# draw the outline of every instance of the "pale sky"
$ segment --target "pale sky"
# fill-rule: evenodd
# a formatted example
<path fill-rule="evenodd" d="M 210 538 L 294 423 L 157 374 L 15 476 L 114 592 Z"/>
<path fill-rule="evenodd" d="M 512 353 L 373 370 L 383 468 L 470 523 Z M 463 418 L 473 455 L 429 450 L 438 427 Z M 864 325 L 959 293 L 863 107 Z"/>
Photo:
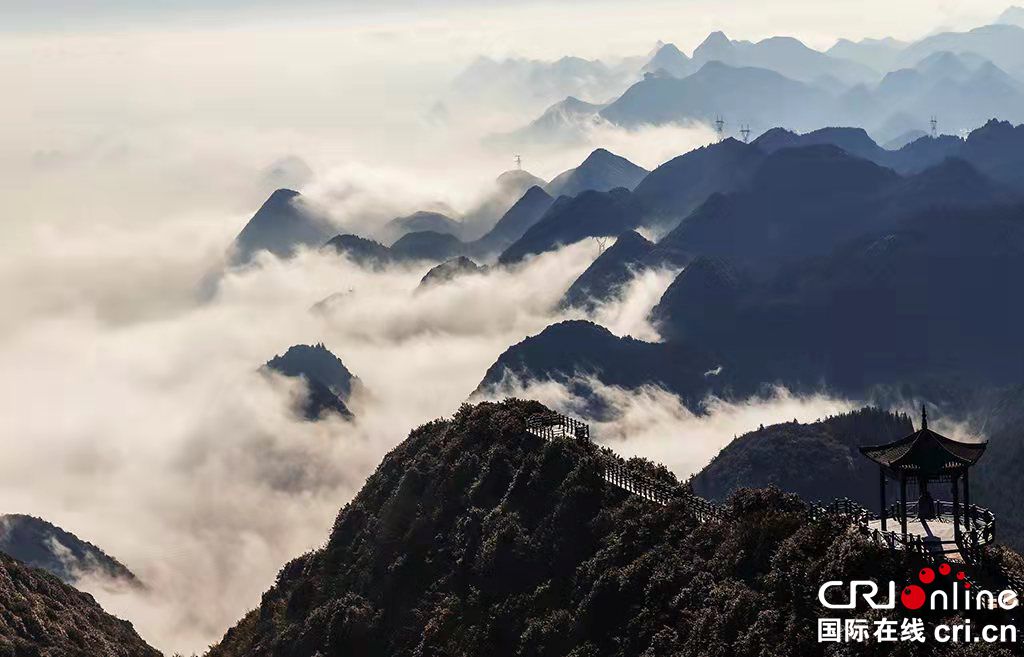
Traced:
<path fill-rule="evenodd" d="M 487 176 L 508 167 L 506 153 L 470 160 L 464 143 L 494 128 L 509 129 L 529 121 L 543 108 L 507 106 L 473 114 L 461 134 L 441 134 L 423 120 L 456 73 L 479 55 L 556 59 L 565 55 L 607 58 L 643 55 L 660 39 L 690 52 L 713 30 L 723 30 L 734 40 L 790 35 L 823 50 L 840 38 L 893 36 L 910 40 L 945 27 L 966 29 L 992 21 L 1006 6 L 1006 0 L 901 0 L 782 1 L 738 0 L 644 0 L 633 2 L 418 2 L 398 0 L 373 3 L 315 0 L 280 3 L 267 0 L 0 0 L 0 77 L 14 93 L 0 107 L 0 191 L 20 225 L 41 219 L 78 222 L 90 196 L 100 199 L 90 218 L 136 217 L 140 209 L 171 208 L 189 200 L 204 208 L 219 197 L 249 208 L 262 191 L 244 193 L 245 183 L 277 157 L 300 155 L 316 168 L 353 165 L 398 166 L 444 175 L 447 185 L 458 179 L 458 167 Z M 549 173 L 570 162 L 533 159 L 529 165 Z"/>

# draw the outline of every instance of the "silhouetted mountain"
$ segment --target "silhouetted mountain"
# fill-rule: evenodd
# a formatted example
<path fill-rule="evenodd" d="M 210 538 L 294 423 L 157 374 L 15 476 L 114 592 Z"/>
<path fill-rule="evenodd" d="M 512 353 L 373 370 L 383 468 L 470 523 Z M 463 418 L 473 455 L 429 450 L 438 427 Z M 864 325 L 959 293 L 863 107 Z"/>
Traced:
<path fill-rule="evenodd" d="M 322 244 L 330 235 L 330 227 L 328 223 L 302 204 L 299 192 L 280 188 L 273 193 L 246 225 L 235 239 L 230 251 L 231 264 L 243 264 L 248 262 L 260 251 L 265 250 L 281 258 L 291 257 L 300 246 L 314 247 Z"/>
<path fill-rule="evenodd" d="M 604 483 L 595 466 L 596 451 L 568 441 L 545 442 L 524 434 L 526 417 L 547 410 L 535 402 L 511 401 L 462 407 L 451 420 L 437 420 L 417 429 L 383 461 L 356 498 L 340 512 L 326 545 L 287 564 L 261 602 L 211 649 L 208 657 L 451 655 L 599 655 L 604 656 L 669 655 L 820 656 L 828 653 L 812 631 L 820 611 L 814 598 L 822 577 L 901 579 L 918 568 L 895 552 L 876 547 L 838 521 L 811 522 L 804 503 L 773 489 L 734 494 L 719 520 L 698 525 L 683 500 L 662 505 L 644 503 Z M 675 479 L 664 468 L 633 458 L 625 467 L 667 483 Z"/>
<path fill-rule="evenodd" d="M 1014 25 L 1020 27 L 1024 27 L 1024 7 L 1016 6 L 1011 6 L 1004 11 L 997 19 L 994 23 L 999 24 L 1003 24 Z"/>
<path fill-rule="evenodd" d="M 96 546 L 40 518 L 18 514 L 0 515 L 0 551 L 9 555 L 30 566 L 48 571 L 66 583 L 74 585 L 85 576 L 97 577 L 108 581 L 113 586 L 141 586 L 134 574 L 118 561 Z"/>
<path fill-rule="evenodd" d="M 882 146 L 885 150 L 894 151 L 899 150 L 917 140 L 928 135 L 924 130 L 918 129 L 911 129 L 886 142 Z"/>
<path fill-rule="evenodd" d="M 546 187 L 546 191 L 553 197 L 564 196 L 575 196 L 585 191 L 608 191 L 620 187 L 632 190 L 647 174 L 647 170 L 634 164 L 628 160 L 599 147 L 594 151 L 577 167 L 564 172 L 555 177 Z"/>
<path fill-rule="evenodd" d="M 721 142 L 697 149 L 672 159 L 652 171 L 635 189 L 635 195 L 642 200 L 652 216 L 647 221 L 672 226 L 689 214 L 714 193 L 734 191 L 747 184 L 751 175 L 764 159 L 763 153 L 757 148 L 728 137 Z"/>
<path fill-rule="evenodd" d="M 118 619 L 106 613 L 90 595 L 76 590 L 45 571 L 29 567 L 6 555 L 0 554 L 0 621 L 0 654 L 18 657 L 160 657 L 160 653 L 142 641 L 129 622 Z"/>
<path fill-rule="evenodd" d="M 897 151 L 893 151 L 886 159 L 890 162 L 893 168 L 901 173 L 916 173 L 932 166 L 948 158 L 962 156 L 964 140 L 954 136 L 946 135 L 941 135 L 937 137 L 924 136 L 904 146 Z"/>
<path fill-rule="evenodd" d="M 386 224 L 381 231 L 381 238 L 388 243 L 393 243 L 405 235 L 410 233 L 426 231 L 459 236 L 462 229 L 461 223 L 444 214 L 438 212 L 418 211 L 408 216 L 395 218 Z"/>
<path fill-rule="evenodd" d="M 963 145 L 962 158 L 970 163 L 980 171 L 994 180 L 1007 185 L 1020 193 L 1024 193 L 1024 123 L 1015 127 L 1008 122 L 993 119 L 980 128 L 971 132 Z"/>
<path fill-rule="evenodd" d="M 970 133 L 966 139 L 945 135 L 935 138 L 923 137 L 886 156 L 884 161 L 901 173 L 912 173 L 932 167 L 948 158 L 956 158 L 964 160 L 985 175 L 1019 194 L 1024 194 L 1024 125 L 1014 126 L 1009 122 L 992 119 Z"/>
<path fill-rule="evenodd" d="M 738 437 L 723 449 L 691 482 L 695 493 L 708 499 L 723 500 L 738 489 L 774 486 L 784 491 L 794 493 L 808 501 L 828 501 L 837 497 L 847 497 L 870 509 L 878 508 L 878 467 L 859 453 L 858 446 L 891 442 L 915 431 L 909 416 L 867 407 L 859 410 L 807 424 L 788 422 L 761 428 Z"/>
<path fill-rule="evenodd" d="M 783 148 L 791 148 L 822 145 L 834 145 L 851 155 L 878 163 L 884 163 L 888 154 L 861 128 L 843 127 L 828 127 L 801 134 L 797 134 L 778 128 L 770 130 L 754 140 L 753 145 L 770 154 Z"/>
<path fill-rule="evenodd" d="M 379 268 L 393 263 L 396 259 L 392 254 L 389 248 L 377 242 L 350 234 L 343 234 L 331 238 L 323 247 L 328 250 L 333 249 L 337 254 L 346 256 L 359 265 Z"/>
<path fill-rule="evenodd" d="M 888 230 L 852 240 L 828 254 L 786 266 L 767 280 L 746 285 L 732 306 L 697 308 L 664 300 L 659 309 L 662 335 L 679 336 L 744 366 L 744 376 L 753 381 L 778 380 L 795 386 L 827 384 L 859 394 L 874 385 L 914 384 L 937 380 L 957 380 L 962 385 L 999 386 L 1015 382 L 1024 368 L 1024 356 L 1015 346 L 1024 325 L 1024 308 L 1005 302 L 1006 286 L 1024 274 L 1024 207 L 947 205 L 904 218 Z"/>
<path fill-rule="evenodd" d="M 620 188 L 606 192 L 586 191 L 573 198 L 559 197 L 540 220 L 526 231 L 522 237 L 506 249 L 499 258 L 499 262 L 506 264 L 517 262 L 530 255 L 551 251 L 562 245 L 568 245 L 589 237 L 616 235 L 640 226 L 644 215 L 643 206 L 635 196 L 626 189 Z"/>
<path fill-rule="evenodd" d="M 826 51 L 828 55 L 838 58 L 858 62 L 871 68 L 880 73 L 892 70 L 900 54 L 909 44 L 889 37 L 881 39 L 874 39 L 866 38 L 856 42 L 845 39 L 839 39 L 836 44 Z"/>
<path fill-rule="evenodd" d="M 315 345 L 293 345 L 282 355 L 276 356 L 267 362 L 264 367 L 290 377 L 302 377 L 307 383 L 309 391 L 307 398 L 303 403 L 303 414 L 307 419 L 316 420 L 326 411 L 333 411 L 345 417 L 352 417 L 346 404 L 359 380 L 345 367 L 341 360 L 327 349 L 321 342 Z"/>
<path fill-rule="evenodd" d="M 908 129 L 924 129 L 924 118 L 934 114 L 936 108 L 941 108 L 941 121 L 944 128 L 956 130 L 977 127 L 994 115 L 1018 121 L 1024 120 L 1024 86 L 993 63 L 970 53 L 957 54 L 941 51 L 927 56 L 913 67 L 889 72 L 874 90 L 866 95 L 857 88 L 842 97 L 837 119 L 844 122 L 868 125 L 877 135 L 884 138 L 904 132 Z"/>
<path fill-rule="evenodd" d="M 613 245 L 603 252 L 573 283 L 562 298 L 560 304 L 561 308 L 575 307 L 591 310 L 598 304 L 609 301 L 617 296 L 623 286 L 629 282 L 637 272 L 645 267 L 647 257 L 655 245 L 635 231 L 629 231 L 619 236 Z"/>
<path fill-rule="evenodd" d="M 689 263 L 664 292 L 659 302 L 651 311 L 651 318 L 659 328 L 663 338 L 675 340 L 690 340 L 696 345 L 706 338 L 707 331 L 712 331 L 735 315 L 737 302 L 746 286 L 740 274 L 727 262 L 718 258 L 701 256 Z M 675 312 L 680 308 L 701 309 L 700 313 L 693 310 L 682 313 Z"/>
<path fill-rule="evenodd" d="M 312 345 L 293 345 L 282 355 L 276 356 L 267 362 L 266 366 L 286 376 L 302 376 L 319 381 L 335 394 L 345 400 L 349 399 L 357 380 L 345 366 L 341 360 L 325 347 L 323 343 Z"/>
<path fill-rule="evenodd" d="M 483 201 L 476 207 L 467 212 L 463 218 L 463 230 L 460 238 L 467 240 L 475 240 L 487 233 L 531 187 L 546 185 L 545 181 L 524 170 L 517 169 L 504 172 L 495 179 L 493 188 L 485 195 Z"/>
<path fill-rule="evenodd" d="M 406 234 L 394 243 L 390 250 L 392 256 L 405 260 L 429 260 L 437 262 L 441 262 L 461 254 L 465 249 L 465 245 L 456 237 L 450 234 L 430 231 L 421 231 Z"/>
<path fill-rule="evenodd" d="M 813 128 L 825 123 L 831 110 L 832 100 L 829 94 L 805 83 L 791 79 L 767 68 L 735 67 L 711 60 L 693 74 L 683 79 L 651 76 L 633 85 L 620 97 L 601 110 L 600 115 L 611 122 L 627 127 L 699 120 L 710 124 L 718 115 L 750 117 L 750 122 L 760 126 L 783 125 L 796 129 Z"/>
<path fill-rule="evenodd" d="M 419 284 L 417 290 L 445 283 L 454 279 L 468 274 L 483 273 L 488 269 L 478 265 L 470 259 L 464 256 L 460 256 L 435 266 L 424 275 Z"/>
<path fill-rule="evenodd" d="M 572 144 L 585 139 L 587 130 L 604 105 L 586 102 L 575 97 L 570 96 L 548 107 L 539 117 L 523 127 L 508 133 L 496 135 L 488 139 L 488 143 L 515 148 L 525 145 L 536 144 L 550 147 L 553 143 Z"/>
<path fill-rule="evenodd" d="M 685 77 L 696 70 L 689 57 L 684 54 L 671 42 L 660 47 L 654 55 L 641 70 L 642 73 L 655 73 L 659 71 L 663 71 L 674 77 L 679 78 Z"/>
<path fill-rule="evenodd" d="M 826 253 L 839 243 L 885 224 L 888 214 L 877 209 L 886 192 L 896 189 L 900 179 L 895 173 L 866 160 L 853 157 L 830 144 L 800 148 L 786 148 L 769 155 L 752 176 L 748 191 L 712 197 L 657 244 L 655 255 L 681 264 L 698 255 L 710 255 L 741 263 L 746 268 L 774 267 L 797 258 Z"/>
<path fill-rule="evenodd" d="M 721 32 L 713 32 L 693 52 L 693 63 L 697 68 L 711 62 L 719 62 L 733 66 L 753 66 L 774 71 L 791 79 L 806 82 L 813 82 L 823 77 L 829 77 L 850 84 L 872 80 L 876 74 L 872 69 L 857 62 L 834 57 L 807 47 L 795 38 L 778 36 L 765 39 L 755 43 L 747 41 L 731 41 Z"/>
<path fill-rule="evenodd" d="M 1024 73 L 1024 49 L 1019 48 L 1024 36 L 1024 28 L 1014 25 L 1001 24 L 978 27 L 967 32 L 946 32 L 927 37 L 907 47 L 901 54 L 897 64 L 907 67 L 913 66 L 929 55 L 937 52 L 970 53 L 981 56 L 1014 75 L 1018 76 Z"/>
<path fill-rule="evenodd" d="M 545 214 L 555 200 L 539 186 L 533 186 L 503 215 L 490 231 L 478 240 L 467 245 L 467 251 L 483 256 L 501 252 L 517 240 Z"/>
<path fill-rule="evenodd" d="M 645 342 L 629 337 L 617 337 L 605 328 L 591 322 L 576 320 L 553 324 L 537 335 L 528 338 L 506 350 L 488 370 L 477 389 L 477 394 L 499 389 L 504 383 L 516 381 L 554 381 L 567 384 L 586 396 L 587 384 L 579 380 L 580 376 L 592 375 L 603 384 L 632 389 L 647 385 L 658 385 L 676 394 L 695 410 L 710 391 L 719 389 L 727 384 L 727 377 L 709 377 L 704 374 L 722 364 L 708 354 L 690 345 L 680 343 L 666 344 Z M 592 411 L 599 414 L 604 409 L 596 408 Z"/>

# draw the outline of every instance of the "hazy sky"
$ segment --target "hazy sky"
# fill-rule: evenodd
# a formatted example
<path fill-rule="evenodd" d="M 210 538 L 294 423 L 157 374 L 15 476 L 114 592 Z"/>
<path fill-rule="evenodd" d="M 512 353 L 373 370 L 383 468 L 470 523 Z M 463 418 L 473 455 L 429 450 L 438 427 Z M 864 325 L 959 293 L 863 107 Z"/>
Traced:
<path fill-rule="evenodd" d="M 835 0 L 828 2 L 789 0 L 767 3 L 750 0 L 683 1 L 642 0 L 635 2 L 523 1 L 512 4 L 495 0 L 444 0 L 427 2 L 412 0 L 380 0 L 370 3 L 347 0 L 296 0 L 285 4 L 268 0 L 69 0 L 0 0 L 0 29 L 19 31 L 100 29 L 148 26 L 230 24 L 335 19 L 345 22 L 391 21 L 383 15 L 401 16 L 403 22 L 439 18 L 454 24 L 490 28 L 487 41 L 503 28 L 516 33 L 523 27 L 546 42 L 554 25 L 560 43 L 586 37 L 588 50 L 596 47 L 595 38 L 624 43 L 651 27 L 668 31 L 659 38 L 678 38 L 694 29 L 698 32 L 712 26 L 736 30 L 741 36 L 752 37 L 784 32 L 826 47 L 836 36 L 854 37 L 891 35 L 910 39 L 940 28 L 964 29 L 988 22 L 1008 4 L 1000 1 L 911 0 L 895 3 L 878 0 Z M 541 44 L 534 39 L 522 43 L 519 49 L 528 51 Z M 564 21 L 570 21 L 575 29 L 567 33 Z"/>

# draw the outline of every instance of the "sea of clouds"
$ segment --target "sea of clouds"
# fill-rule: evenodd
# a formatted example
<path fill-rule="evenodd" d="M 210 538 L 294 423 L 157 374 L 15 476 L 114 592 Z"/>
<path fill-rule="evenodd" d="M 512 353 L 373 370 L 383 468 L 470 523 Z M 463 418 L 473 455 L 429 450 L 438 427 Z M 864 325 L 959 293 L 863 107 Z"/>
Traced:
<path fill-rule="evenodd" d="M 0 495 L 5 511 L 38 515 L 102 547 L 140 576 L 146 590 L 117 591 L 86 578 L 79 583 L 109 611 L 133 622 L 143 638 L 166 652 L 199 653 L 257 603 L 284 562 L 324 542 L 334 518 L 386 453 L 420 423 L 453 413 L 475 390 L 486 370 L 505 349 L 557 321 L 582 315 L 554 310 L 567 287 L 599 254 L 590 240 L 533 259 L 514 269 L 495 269 L 415 293 L 427 263 L 368 271 L 334 255 L 311 249 L 286 262 L 266 255 L 242 270 L 222 270 L 227 246 L 266 196 L 278 185 L 296 185 L 342 229 L 370 234 L 386 220 L 440 201 L 461 211 L 473 207 L 513 160 L 480 146 L 488 131 L 518 127 L 529 115 L 496 122 L 472 108 L 442 126 L 425 120 L 424 90 L 442 88 L 433 61 L 379 59 L 396 48 L 389 34 L 284 29 L 269 36 L 259 31 L 21 37 L 0 43 L 1 70 L 24 94 L 1 109 L 6 144 L 0 157 L 5 239 L 0 240 L 0 423 Z M 778 420 L 813 420 L 851 405 L 825 396 L 796 397 L 784 391 L 746 401 L 709 400 L 707 415 L 695 416 L 663 389 L 627 391 L 597 385 L 596 391 L 620 412 L 594 428 L 596 438 L 624 453 L 663 461 L 682 478 L 697 470 L 736 434 Z M 321 341 L 364 383 L 350 404 L 356 420 L 301 421 L 293 411 L 302 383 L 257 371 L 264 362 L 294 344 Z M 596 125 L 586 140 L 567 149 L 523 154 L 526 168 L 547 179 L 580 162 L 593 147 L 604 146 L 648 168 L 709 141 L 706 125 L 625 131 Z M 677 272 L 650 269 L 588 317 L 620 335 L 658 340 L 646 316 Z M 581 406 L 562 385 L 525 381 L 520 387 L 492 393 L 535 397 L 569 413 Z M 295 156 L 309 165 L 311 174 L 291 177 L 296 168 L 277 166 Z M 372 76 L 353 52 L 376 58 Z M 213 295 L 199 295 L 203 281 L 217 281 Z"/>

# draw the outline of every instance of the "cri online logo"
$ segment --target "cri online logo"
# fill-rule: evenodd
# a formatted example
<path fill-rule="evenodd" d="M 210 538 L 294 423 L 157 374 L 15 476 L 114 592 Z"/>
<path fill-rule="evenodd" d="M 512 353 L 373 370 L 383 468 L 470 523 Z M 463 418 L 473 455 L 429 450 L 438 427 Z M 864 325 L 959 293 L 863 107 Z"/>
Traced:
<path fill-rule="evenodd" d="M 971 591 L 972 586 L 962 569 L 951 577 L 952 569 L 949 563 L 942 563 L 937 570 L 925 566 L 917 574 L 918 583 L 910 583 L 901 590 L 899 600 L 903 607 L 912 611 L 920 610 L 930 599 L 923 586 L 942 585 L 943 581 L 937 581 L 940 575 L 952 584 L 952 593 L 944 587 L 931 591 L 930 608 L 935 610 L 990 609 L 996 606 L 1006 610 L 1016 608 L 1018 604 L 1017 594 L 1009 588 L 996 594 L 982 589 Z M 859 599 L 863 599 L 872 609 L 893 609 L 896 605 L 896 582 L 889 582 L 887 596 L 879 596 L 880 588 L 876 582 L 869 580 L 853 580 L 848 583 L 849 601 L 837 603 L 828 601 L 827 595 L 830 590 L 844 586 L 843 581 L 829 581 L 820 586 L 818 597 L 823 606 L 830 609 L 854 609 Z"/>

